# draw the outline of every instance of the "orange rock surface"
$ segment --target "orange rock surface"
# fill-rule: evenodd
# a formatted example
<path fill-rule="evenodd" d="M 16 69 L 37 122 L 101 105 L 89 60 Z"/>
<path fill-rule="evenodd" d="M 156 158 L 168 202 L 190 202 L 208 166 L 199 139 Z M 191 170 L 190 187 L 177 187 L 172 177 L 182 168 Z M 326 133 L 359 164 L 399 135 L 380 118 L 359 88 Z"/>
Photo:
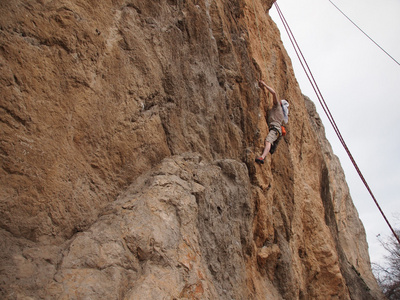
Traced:
<path fill-rule="evenodd" d="M 0 297 L 4 299 L 381 299 L 381 293 L 371 271 L 365 232 L 351 199 L 340 163 L 325 138 L 324 129 L 312 103 L 302 95 L 276 26 L 269 16 L 271 0 L 162 0 L 158 1 L 124 0 L 86 1 L 80 0 L 16 0 L 0 2 L 0 266 Z M 290 102 L 290 119 L 285 137 L 274 154 L 268 156 L 265 165 L 255 165 L 254 158 L 261 153 L 268 128 L 264 117 L 273 100 L 261 91 L 256 82 L 262 77 L 278 94 Z"/>

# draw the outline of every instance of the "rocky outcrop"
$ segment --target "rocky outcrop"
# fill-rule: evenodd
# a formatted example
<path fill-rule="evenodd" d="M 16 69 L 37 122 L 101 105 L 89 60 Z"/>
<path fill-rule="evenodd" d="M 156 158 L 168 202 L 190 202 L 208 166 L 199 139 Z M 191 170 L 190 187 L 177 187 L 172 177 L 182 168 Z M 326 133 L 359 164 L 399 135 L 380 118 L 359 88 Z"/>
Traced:
<path fill-rule="evenodd" d="M 172 0 L 151 1 L 119 0 L 97 2 L 76 0 L 32 1 L 17 0 L 0 3 L 0 100 L 0 183 L 0 263 L 0 296 L 5 299 L 379 299 L 381 294 L 371 271 L 364 229 L 352 202 L 339 162 L 325 138 L 323 127 L 312 103 L 302 96 L 276 27 L 266 12 L 273 1 L 247 0 L 188 1 Z M 262 149 L 268 129 L 264 115 L 271 100 L 257 88 L 257 81 L 261 76 L 274 87 L 281 97 L 289 100 L 291 110 L 287 136 L 280 142 L 277 152 L 262 166 L 254 164 L 254 158 Z"/>
<path fill-rule="evenodd" d="M 337 250 L 340 257 L 341 270 L 349 287 L 353 291 L 352 298 L 361 299 L 364 297 L 363 293 L 358 291 L 368 290 L 375 285 L 376 279 L 368 270 L 371 269 L 368 252 L 368 245 L 365 239 L 366 234 L 350 195 L 349 189 L 345 180 L 345 176 L 338 157 L 334 155 L 331 147 L 325 136 L 325 131 L 314 104 L 308 97 L 305 97 L 305 102 L 312 126 L 315 130 L 324 156 L 325 166 L 323 173 L 324 187 L 322 197 L 325 209 L 325 220 L 331 231 L 332 236 L 335 241 Z M 379 294 L 374 294 L 377 299 L 383 297 Z M 361 261 L 360 257 L 368 258 L 362 260 Z"/>

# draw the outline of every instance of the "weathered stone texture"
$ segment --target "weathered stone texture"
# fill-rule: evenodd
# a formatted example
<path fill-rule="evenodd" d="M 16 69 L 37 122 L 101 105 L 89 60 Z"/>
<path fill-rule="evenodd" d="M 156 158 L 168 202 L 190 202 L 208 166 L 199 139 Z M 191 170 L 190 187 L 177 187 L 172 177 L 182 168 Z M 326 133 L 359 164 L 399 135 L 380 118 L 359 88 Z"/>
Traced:
<path fill-rule="evenodd" d="M 0 255 L 0 298 L 8 299 L 381 299 L 381 294 L 371 271 L 364 229 L 353 204 L 338 160 L 325 138 L 324 129 L 312 103 L 302 95 L 276 26 L 266 12 L 274 1 L 246 0 L 161 0 L 157 1 L 125 0 L 88 1 L 78 0 L 0 1 Z M 290 121 L 287 135 L 263 166 L 255 165 L 254 158 L 262 149 L 268 130 L 264 115 L 271 101 L 258 87 L 257 82 L 261 77 L 290 103 Z"/>

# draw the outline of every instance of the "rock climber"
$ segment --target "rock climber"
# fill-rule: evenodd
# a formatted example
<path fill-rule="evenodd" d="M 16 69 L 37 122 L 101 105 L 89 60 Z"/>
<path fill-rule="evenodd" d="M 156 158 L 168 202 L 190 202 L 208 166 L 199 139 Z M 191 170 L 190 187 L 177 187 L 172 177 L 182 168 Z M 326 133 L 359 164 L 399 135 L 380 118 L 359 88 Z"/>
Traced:
<path fill-rule="evenodd" d="M 269 132 L 265 140 L 265 147 L 263 152 L 261 156 L 258 156 L 255 160 L 258 164 L 263 164 L 266 157 L 268 153 L 276 147 L 279 137 L 282 136 L 282 128 L 283 122 L 288 123 L 288 119 L 289 109 L 288 111 L 289 104 L 286 100 L 282 100 L 279 102 L 276 92 L 264 82 L 260 79 L 259 84 L 261 88 L 265 89 L 272 94 L 273 98 L 273 107 L 269 111 L 267 120 L 269 128 Z"/>

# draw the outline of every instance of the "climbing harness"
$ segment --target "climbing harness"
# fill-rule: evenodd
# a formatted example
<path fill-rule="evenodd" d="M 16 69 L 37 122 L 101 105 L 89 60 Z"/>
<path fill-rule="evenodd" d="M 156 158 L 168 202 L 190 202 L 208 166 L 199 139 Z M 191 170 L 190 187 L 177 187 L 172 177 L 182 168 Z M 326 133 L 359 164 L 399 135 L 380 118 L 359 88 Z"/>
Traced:
<path fill-rule="evenodd" d="M 307 77 L 311 84 L 318 99 L 336 134 L 349 157 L 359 176 L 375 203 L 377 207 L 399 244 L 400 244 L 400 239 L 391 225 L 379 204 L 368 184 L 347 146 L 331 113 L 317 84 L 312 73 L 296 40 L 277 2 L 274 3 L 274 4 L 291 42 L 293 47 Z"/>
<path fill-rule="evenodd" d="M 273 131 L 272 130 L 276 132 L 278 137 L 278 139 L 281 135 L 281 131 L 280 133 L 279 129 L 274 126 L 270 126 L 269 129 L 269 131 Z"/>

